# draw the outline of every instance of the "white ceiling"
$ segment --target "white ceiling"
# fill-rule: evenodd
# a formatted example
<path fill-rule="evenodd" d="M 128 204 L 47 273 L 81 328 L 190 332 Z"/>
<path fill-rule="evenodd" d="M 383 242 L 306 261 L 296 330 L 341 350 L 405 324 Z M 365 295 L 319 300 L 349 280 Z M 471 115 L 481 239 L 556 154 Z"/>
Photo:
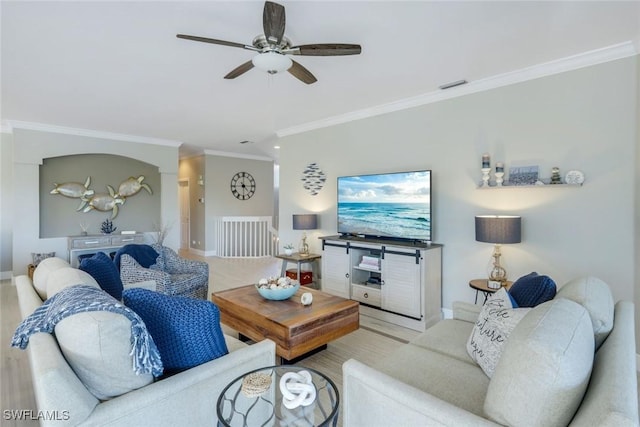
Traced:
<path fill-rule="evenodd" d="M 305 85 L 287 73 L 271 76 L 254 69 L 234 80 L 222 79 L 230 70 L 253 57 L 249 50 L 176 39 L 177 32 L 249 44 L 262 30 L 262 2 L 249 1 L 41 2 L 0 2 L 1 23 L 2 120 L 30 122 L 184 142 L 183 154 L 198 148 L 277 158 L 276 131 L 436 91 L 441 84 L 463 79 L 470 82 L 632 40 L 637 50 L 640 39 L 640 1 L 616 2 L 544 1 L 540 2 L 368 1 L 281 1 L 286 8 L 286 35 L 296 44 L 329 43 L 361 43 L 362 55 L 338 57 L 295 57 L 318 78 L 317 84 Z"/>

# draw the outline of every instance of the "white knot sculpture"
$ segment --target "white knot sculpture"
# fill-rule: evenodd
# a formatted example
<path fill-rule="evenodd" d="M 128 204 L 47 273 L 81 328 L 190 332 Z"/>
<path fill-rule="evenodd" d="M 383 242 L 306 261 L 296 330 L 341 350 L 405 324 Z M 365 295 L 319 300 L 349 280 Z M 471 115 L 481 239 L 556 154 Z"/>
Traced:
<path fill-rule="evenodd" d="M 313 403 L 316 397 L 316 389 L 313 384 L 311 375 L 307 370 L 303 370 L 296 372 L 287 372 L 281 377 L 279 385 L 283 398 L 283 405 L 288 409 L 293 409 L 301 406 L 307 406 Z"/>

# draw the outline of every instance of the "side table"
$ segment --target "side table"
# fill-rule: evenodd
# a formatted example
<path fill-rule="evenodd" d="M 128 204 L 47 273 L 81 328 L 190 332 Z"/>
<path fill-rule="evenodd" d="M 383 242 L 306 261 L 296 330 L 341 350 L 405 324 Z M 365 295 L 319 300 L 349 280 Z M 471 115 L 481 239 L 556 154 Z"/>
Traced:
<path fill-rule="evenodd" d="M 474 279 L 469 282 L 469 286 L 476 291 L 475 302 L 477 305 L 478 293 L 481 292 L 484 294 L 484 300 L 483 305 L 487 300 L 489 295 L 494 293 L 501 288 L 495 289 L 488 287 L 488 279 Z M 513 282 L 509 281 L 506 281 L 504 287 L 508 290 L 511 286 Z"/>
<path fill-rule="evenodd" d="M 323 374 L 313 369 L 296 366 L 273 366 L 259 369 L 249 372 L 235 379 L 224 388 L 217 402 L 218 426 L 228 427 L 265 426 L 333 426 L 337 426 L 339 405 L 339 392 L 333 381 Z M 316 391 L 316 398 L 310 405 L 289 409 L 284 406 L 279 384 L 281 377 L 288 372 L 296 372 L 303 370 L 310 372 Z M 270 385 L 261 390 L 255 390 L 251 388 L 243 389 L 243 381 L 246 376 L 254 373 L 263 374 L 271 379 Z"/>
<path fill-rule="evenodd" d="M 313 267 L 318 267 L 319 260 L 321 259 L 321 255 L 311 253 L 305 256 L 303 256 L 298 253 L 294 253 L 290 255 L 282 254 L 275 255 L 276 258 L 282 259 L 281 277 L 285 277 L 288 263 L 296 263 L 297 275 L 298 280 L 301 280 L 301 264 L 310 264 L 311 268 L 312 276 L 317 280 L 317 275 L 321 269 Z"/>

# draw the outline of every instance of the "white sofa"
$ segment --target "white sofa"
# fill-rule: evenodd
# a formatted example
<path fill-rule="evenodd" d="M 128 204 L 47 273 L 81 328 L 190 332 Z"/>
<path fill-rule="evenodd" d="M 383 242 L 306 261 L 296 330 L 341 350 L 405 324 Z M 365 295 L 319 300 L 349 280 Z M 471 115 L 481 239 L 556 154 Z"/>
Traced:
<path fill-rule="evenodd" d="M 249 346 L 225 334 L 229 354 L 164 379 L 155 381 L 107 400 L 100 400 L 92 394 L 64 357 L 55 334 L 37 333 L 29 338 L 28 351 L 38 411 L 44 415 L 40 425 L 49 426 L 102 426 L 187 425 L 196 426 L 216 424 L 216 402 L 223 388 L 234 379 L 251 370 L 275 364 L 275 344 L 268 339 Z M 19 276 L 15 279 L 22 318 L 26 317 L 44 302 L 40 295 L 46 298 L 47 289 L 52 293 L 70 285 L 78 284 L 83 272 L 70 268 L 64 260 L 46 262 L 44 267 L 36 269 L 33 281 L 26 276 Z M 87 313 L 102 322 L 102 328 L 113 320 L 114 313 L 96 312 L 99 314 Z M 66 322 L 65 329 L 85 327 L 84 321 L 68 322 L 69 317 L 58 323 Z M 34 281 L 41 286 L 34 288 Z M 82 282 L 92 282 L 88 278 Z"/>
<path fill-rule="evenodd" d="M 343 364 L 344 427 L 405 426 L 494 426 L 499 425 L 522 426 L 638 426 L 638 412 L 634 323 L 634 308 L 631 302 L 621 301 L 614 305 L 608 286 L 594 277 L 575 280 L 560 288 L 555 298 L 534 308 L 525 315 L 508 337 L 493 375 L 490 379 L 467 353 L 466 344 L 480 312 L 480 306 L 464 303 L 454 303 L 454 318 L 440 321 L 409 344 L 403 345 L 389 356 L 370 367 L 352 359 Z"/>

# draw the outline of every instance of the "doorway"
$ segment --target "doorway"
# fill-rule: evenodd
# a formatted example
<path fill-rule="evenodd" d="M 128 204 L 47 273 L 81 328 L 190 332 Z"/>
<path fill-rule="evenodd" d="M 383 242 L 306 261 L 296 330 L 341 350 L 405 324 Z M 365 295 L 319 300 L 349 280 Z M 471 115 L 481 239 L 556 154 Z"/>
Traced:
<path fill-rule="evenodd" d="M 180 211 L 180 249 L 188 251 L 190 248 L 190 203 L 189 184 L 189 180 L 178 180 L 179 189 Z"/>

